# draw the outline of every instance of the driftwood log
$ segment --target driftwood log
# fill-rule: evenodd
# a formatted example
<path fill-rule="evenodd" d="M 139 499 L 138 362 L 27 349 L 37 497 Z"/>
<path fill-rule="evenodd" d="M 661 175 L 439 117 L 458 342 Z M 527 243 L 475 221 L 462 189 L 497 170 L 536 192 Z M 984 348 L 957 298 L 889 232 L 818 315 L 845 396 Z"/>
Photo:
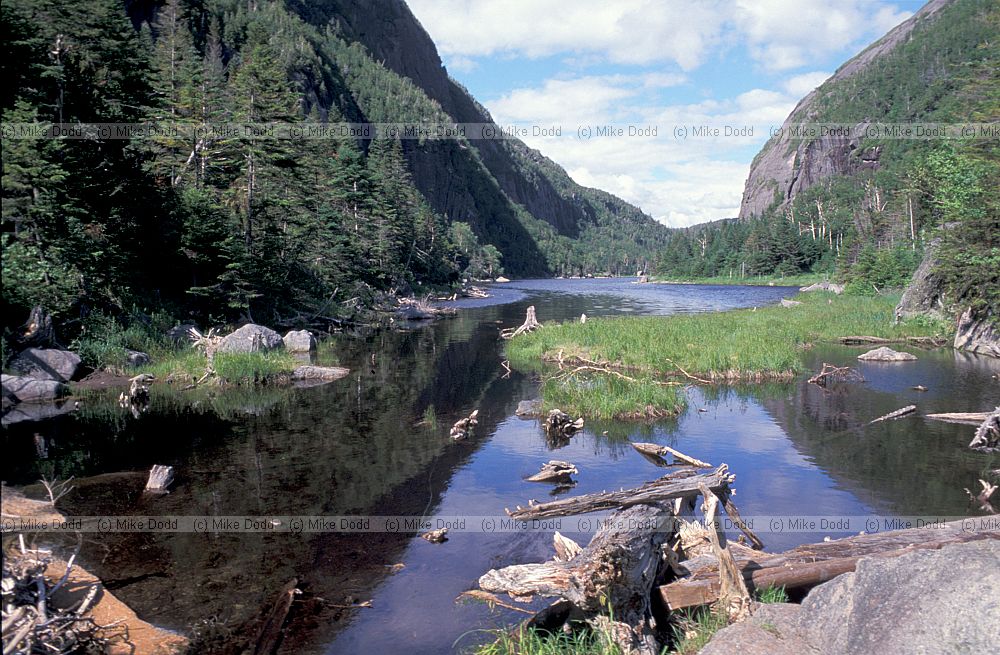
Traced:
<path fill-rule="evenodd" d="M 894 420 L 913 413 L 917 410 L 917 405 L 909 405 L 874 419 L 868 423 L 869 425 L 888 420 Z"/>
<path fill-rule="evenodd" d="M 668 454 L 672 456 L 674 460 L 699 468 L 715 468 L 710 464 L 689 456 L 667 446 L 655 444 L 639 442 L 631 442 L 630 445 L 636 450 L 642 454 L 663 457 Z"/>
<path fill-rule="evenodd" d="M 779 554 L 753 553 L 742 549 L 734 558 L 750 590 L 760 590 L 772 587 L 791 589 L 809 588 L 855 569 L 858 560 L 865 556 L 896 557 L 914 550 L 937 549 L 950 544 L 986 539 L 1000 540 L 1000 528 L 967 531 L 961 520 L 940 525 L 862 535 L 820 543 L 803 545 Z M 668 609 L 674 610 L 709 604 L 718 600 L 720 592 L 718 565 L 714 558 L 698 558 L 698 563 L 692 562 L 685 563 L 690 572 L 689 576 L 659 587 L 659 595 Z"/>
<path fill-rule="evenodd" d="M 551 460 L 542 466 L 541 470 L 537 473 L 527 478 L 526 481 L 533 482 L 543 482 L 566 483 L 571 482 L 571 475 L 578 474 L 578 470 L 574 464 L 567 462 L 556 460 Z"/>
<path fill-rule="evenodd" d="M 173 481 L 174 477 L 174 470 L 172 466 L 158 465 L 154 465 L 150 471 L 148 479 L 145 487 L 145 491 L 151 493 L 167 493 L 167 489 Z"/>
<path fill-rule="evenodd" d="M 636 488 L 609 492 L 601 492 L 532 505 L 526 508 L 519 507 L 507 513 L 513 518 L 519 520 L 529 520 L 581 514 L 642 504 L 667 502 L 674 499 L 696 497 L 699 493 L 699 485 L 704 485 L 714 492 L 721 491 L 727 488 L 735 478 L 728 470 L 727 465 L 723 464 L 711 472 L 700 474 L 693 469 L 682 469 Z"/>
<path fill-rule="evenodd" d="M 925 418 L 947 422 L 974 425 L 978 426 L 990 416 L 990 412 L 972 412 L 970 413 L 944 413 L 926 414 Z"/>
<path fill-rule="evenodd" d="M 808 382 L 819 386 L 824 387 L 831 381 L 864 381 L 863 377 L 857 370 L 850 367 L 838 367 L 828 363 L 823 363 L 821 370 L 809 378 Z"/>
<path fill-rule="evenodd" d="M 544 426 L 547 433 L 550 437 L 555 436 L 571 436 L 583 428 L 584 422 L 583 418 L 572 419 L 569 415 L 559 409 L 553 409 L 549 413 L 544 422 Z"/>
<path fill-rule="evenodd" d="M 970 448 L 977 450 L 991 451 L 1000 448 L 1000 407 L 997 407 L 993 412 L 984 417 L 973 438 L 969 445 Z"/>
<path fill-rule="evenodd" d="M 472 430 L 478 423 L 478 410 L 475 410 L 466 418 L 461 419 L 454 424 L 450 431 L 451 438 L 456 441 L 468 438 Z"/>
<path fill-rule="evenodd" d="M 736 621 L 746 617 L 751 608 L 751 598 L 740 570 L 727 546 L 725 534 L 715 519 L 718 502 L 716 495 L 702 484 L 698 486 L 704 500 L 705 525 L 711 542 L 713 551 L 718 562 L 719 579 L 719 601 L 720 609 L 725 612 L 731 621 Z"/>
<path fill-rule="evenodd" d="M 617 512 L 603 522 L 601 528 L 587 547 L 567 561 L 553 561 L 535 564 L 516 565 L 489 571 L 478 581 L 483 590 L 495 593 L 506 593 L 516 600 L 536 596 L 565 598 L 595 628 L 609 632 L 624 654 L 656 655 L 661 651 L 653 630 L 650 607 L 651 590 L 656 580 L 661 560 L 662 545 L 671 537 L 672 512 L 664 506 L 655 503 L 633 505 Z M 609 608 L 613 619 L 608 617 Z"/>
<path fill-rule="evenodd" d="M 254 644 L 253 655 L 273 655 L 280 644 L 283 627 L 290 612 L 295 596 L 302 592 L 297 588 L 298 582 L 297 578 L 292 578 L 277 594 L 270 610 L 264 619 L 256 635 Z"/>
<path fill-rule="evenodd" d="M 535 306 L 528 306 L 526 313 L 526 317 L 524 323 L 520 326 L 516 328 L 508 328 L 501 331 L 501 338 L 506 339 L 511 339 L 522 334 L 534 331 L 542 326 L 537 320 Z"/>

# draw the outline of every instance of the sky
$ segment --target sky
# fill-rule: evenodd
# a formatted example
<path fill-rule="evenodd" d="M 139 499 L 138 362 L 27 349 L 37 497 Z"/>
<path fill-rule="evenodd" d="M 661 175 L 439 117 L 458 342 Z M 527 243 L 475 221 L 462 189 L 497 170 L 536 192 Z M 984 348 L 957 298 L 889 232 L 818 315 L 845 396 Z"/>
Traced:
<path fill-rule="evenodd" d="M 485 105 L 497 123 L 529 129 L 524 141 L 564 167 L 576 182 L 621 196 L 667 226 L 680 227 L 736 215 L 751 162 L 773 128 L 778 128 L 800 99 L 830 76 L 841 64 L 918 10 L 922 0 L 570 0 L 408 0 L 409 6 L 436 43 L 449 74 Z M 625 131 L 621 136 L 601 134 L 597 127 L 611 125 Z M 718 128 L 719 135 L 695 136 L 697 126 Z M 556 136 L 541 133 L 559 127 Z"/>

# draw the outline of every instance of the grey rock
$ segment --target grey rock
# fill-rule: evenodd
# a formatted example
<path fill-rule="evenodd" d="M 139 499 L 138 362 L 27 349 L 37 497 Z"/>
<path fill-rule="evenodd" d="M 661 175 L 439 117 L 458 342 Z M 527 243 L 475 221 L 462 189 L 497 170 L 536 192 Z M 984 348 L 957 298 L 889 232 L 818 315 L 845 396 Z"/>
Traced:
<path fill-rule="evenodd" d="M 282 337 L 275 331 L 263 326 L 248 323 L 221 339 L 216 350 L 217 353 L 247 353 L 273 350 L 283 346 Z"/>
<path fill-rule="evenodd" d="M 428 311 L 423 310 L 413 305 L 406 305 L 397 310 L 396 317 L 403 320 L 417 321 L 420 320 L 430 320 L 436 318 L 434 314 Z"/>
<path fill-rule="evenodd" d="M 296 331 L 290 331 L 283 337 L 284 347 L 288 352 L 297 353 L 308 353 L 316 350 L 317 346 L 316 340 L 311 333 L 305 330 L 300 330 Z"/>
<path fill-rule="evenodd" d="M 739 216 L 740 220 L 761 215 L 777 198 L 780 208 L 784 208 L 795 195 L 832 176 L 840 174 L 849 175 L 867 169 L 878 169 L 881 147 L 863 149 L 856 135 L 863 133 L 864 122 L 856 127 L 853 135 L 826 134 L 813 139 L 797 139 L 790 128 L 792 124 L 814 123 L 817 107 L 829 91 L 825 83 L 801 100 L 786 120 L 779 134 L 771 138 L 753 161 L 743 194 Z M 927 20 L 953 0 L 930 0 L 914 15 L 891 30 L 884 36 L 838 69 L 829 81 L 846 80 L 866 68 L 907 40 L 915 26 Z"/>
<path fill-rule="evenodd" d="M 146 353 L 140 351 L 126 350 L 126 359 L 129 366 L 133 367 L 137 367 L 145 365 L 151 362 L 151 357 Z"/>
<path fill-rule="evenodd" d="M 885 362 L 908 361 L 915 361 L 918 357 L 906 352 L 898 352 L 884 346 L 869 351 L 861 355 L 856 358 L 863 361 L 880 361 Z"/>
<path fill-rule="evenodd" d="M 12 368 L 20 373 L 39 379 L 67 382 L 75 378 L 81 364 L 81 358 L 75 353 L 64 350 L 29 348 L 18 355 L 11 364 Z"/>
<path fill-rule="evenodd" d="M 840 576 L 811 590 L 798 609 L 785 605 L 765 606 L 746 622 L 721 630 L 700 653 L 706 655 L 741 653 L 821 653 L 835 655 L 861 653 L 904 653 L 918 655 L 945 653 L 995 653 L 1000 634 L 1000 542 L 988 539 L 929 550 L 919 550 L 894 558 L 861 558 L 855 572 Z M 762 642 L 773 648 L 766 651 L 758 649 Z"/>
<path fill-rule="evenodd" d="M 68 395 L 69 389 L 63 382 L 55 380 L 46 380 L 28 376 L 14 376 L 3 374 L 2 379 L 3 406 L 8 406 L 19 403 L 49 402 Z"/>
<path fill-rule="evenodd" d="M 301 366 L 300 366 L 292 372 L 291 380 L 316 380 L 331 381 L 342 378 L 348 375 L 351 370 L 341 367 Z"/>
<path fill-rule="evenodd" d="M 184 323 L 171 328 L 166 333 L 166 335 L 174 344 L 185 343 L 190 340 L 190 329 L 198 329 L 196 325 L 192 323 Z"/>
<path fill-rule="evenodd" d="M 10 408 L 2 417 L 0 422 L 4 426 L 25 422 L 33 422 L 40 421 L 71 413 L 76 410 L 75 404 L 70 401 L 60 402 L 20 403 Z"/>
<path fill-rule="evenodd" d="M 539 399 L 535 399 L 531 400 L 520 401 L 515 411 L 515 415 L 522 418 L 537 418 L 542 416 L 542 401 Z"/>
<path fill-rule="evenodd" d="M 962 350 L 990 356 L 1000 358 L 1000 329 L 992 322 L 989 315 L 979 317 L 974 315 L 970 307 L 959 317 L 953 346 L 957 350 Z"/>
<path fill-rule="evenodd" d="M 789 300 L 782 298 L 780 304 L 784 307 L 789 308 L 797 306 L 803 304 L 799 301 Z"/>
<path fill-rule="evenodd" d="M 947 314 L 944 302 L 942 281 L 933 273 L 939 262 L 938 253 L 941 241 L 938 237 L 929 242 L 925 249 L 924 255 L 918 267 L 910 281 L 894 311 L 896 321 L 924 315 L 939 319 L 944 318 Z"/>

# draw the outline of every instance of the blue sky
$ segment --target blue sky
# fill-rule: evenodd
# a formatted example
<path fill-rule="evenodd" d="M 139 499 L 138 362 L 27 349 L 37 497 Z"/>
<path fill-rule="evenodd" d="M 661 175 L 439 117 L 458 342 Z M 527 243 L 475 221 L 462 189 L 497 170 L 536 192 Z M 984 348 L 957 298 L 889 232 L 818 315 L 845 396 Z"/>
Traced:
<path fill-rule="evenodd" d="M 768 127 L 778 127 L 799 100 L 856 53 L 920 8 L 920 0 L 699 0 L 691 3 L 668 0 L 408 0 L 410 7 L 433 38 L 450 74 L 472 92 L 500 124 L 562 126 L 561 137 L 528 137 L 523 140 L 563 166 L 577 182 L 609 191 L 635 204 L 661 222 L 677 227 L 736 215 L 751 160 L 767 137 Z M 604 125 L 656 127 L 656 136 L 579 137 L 581 127 Z M 753 130 L 751 134 L 695 138 L 690 130 L 696 125 Z M 674 128 L 688 127 L 688 138 L 677 138 Z"/>

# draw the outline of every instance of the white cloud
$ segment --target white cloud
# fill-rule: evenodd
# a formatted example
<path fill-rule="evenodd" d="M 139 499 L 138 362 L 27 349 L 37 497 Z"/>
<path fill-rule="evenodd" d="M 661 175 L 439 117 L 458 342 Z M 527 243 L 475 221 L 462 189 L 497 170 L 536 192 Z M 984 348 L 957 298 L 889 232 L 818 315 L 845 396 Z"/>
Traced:
<path fill-rule="evenodd" d="M 833 74 L 823 71 L 815 71 L 794 76 L 785 80 L 782 86 L 785 92 L 793 96 L 799 97 L 803 97 L 809 93 L 829 78 Z"/>
<path fill-rule="evenodd" d="M 645 64 L 671 61 L 686 71 L 698 67 L 716 46 L 744 43 L 752 57 L 769 70 L 787 70 L 848 47 L 859 47 L 911 15 L 879 0 L 839 0 L 836 4 L 821 0 L 704 0 L 694 3 L 677 0 L 578 0 L 570 3 L 559 0 L 410 0 L 409 4 L 446 58 L 459 56 L 471 58 L 506 54 L 535 58 L 563 53 L 585 61 L 594 56 L 618 64 Z"/>

